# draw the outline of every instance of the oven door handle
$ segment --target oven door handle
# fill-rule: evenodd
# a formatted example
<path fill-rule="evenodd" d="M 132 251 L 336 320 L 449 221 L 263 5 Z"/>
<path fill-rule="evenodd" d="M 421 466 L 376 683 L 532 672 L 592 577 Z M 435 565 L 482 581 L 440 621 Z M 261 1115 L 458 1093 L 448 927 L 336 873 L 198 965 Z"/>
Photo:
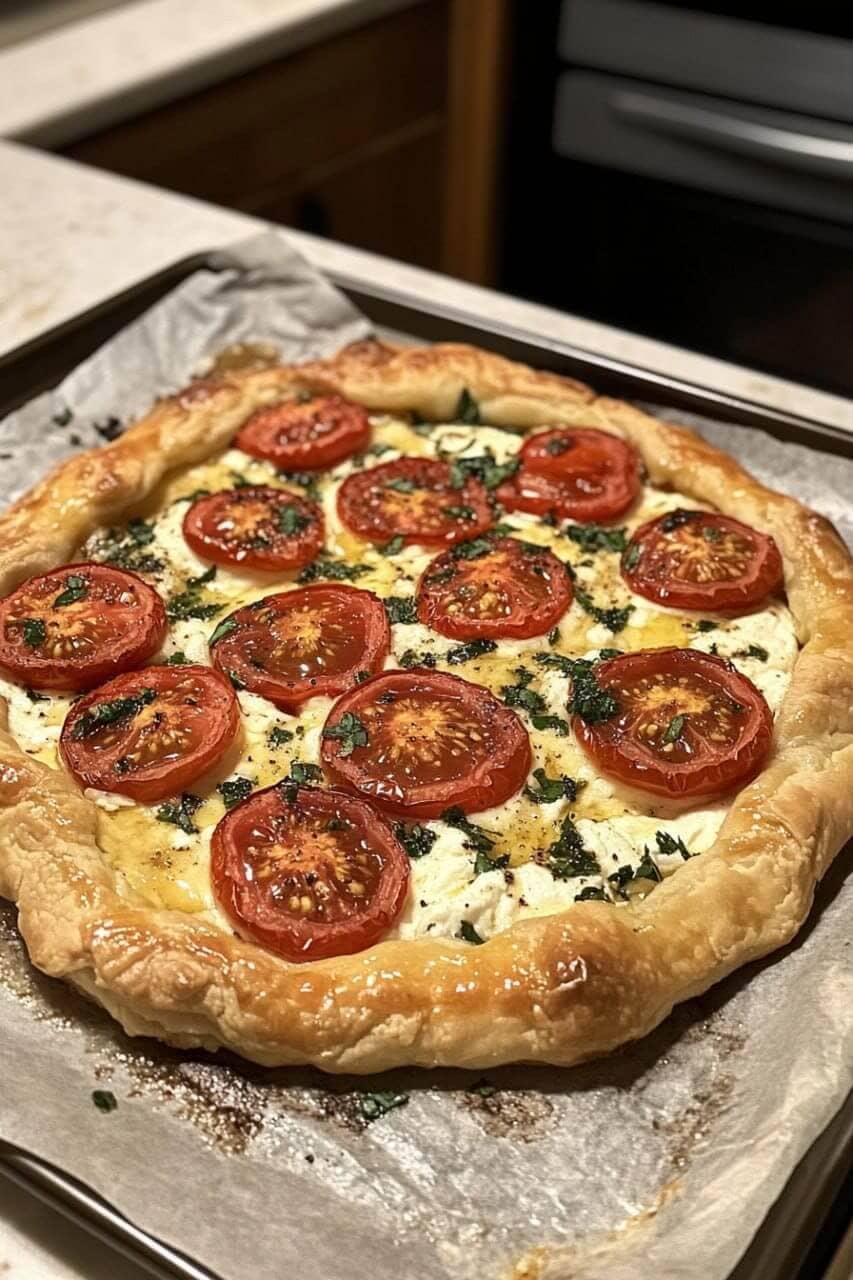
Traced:
<path fill-rule="evenodd" d="M 633 123 L 644 125 L 661 132 L 698 140 L 733 153 L 757 158 L 803 172 L 834 179 L 853 179 L 853 142 L 767 125 L 717 111 L 678 102 L 633 90 L 620 90 L 611 95 L 610 106 L 616 114 Z"/>

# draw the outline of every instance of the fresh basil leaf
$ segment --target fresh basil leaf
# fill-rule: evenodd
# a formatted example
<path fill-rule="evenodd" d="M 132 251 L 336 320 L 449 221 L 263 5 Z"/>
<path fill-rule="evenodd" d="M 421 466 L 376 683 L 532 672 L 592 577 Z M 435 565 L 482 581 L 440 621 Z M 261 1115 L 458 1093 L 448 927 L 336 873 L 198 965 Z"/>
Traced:
<path fill-rule="evenodd" d="M 369 572 L 368 566 L 360 564 L 352 564 L 323 555 L 304 567 L 297 578 L 298 584 L 305 584 L 320 580 L 337 581 L 353 581 Z"/>
<path fill-rule="evenodd" d="M 397 534 L 386 543 L 379 548 L 381 554 L 387 556 L 392 556 L 397 555 L 403 550 L 405 543 L 405 539 L 403 535 Z"/>
<path fill-rule="evenodd" d="M 19 619 L 18 625 L 20 626 L 24 643 L 28 647 L 34 649 L 43 644 L 46 639 L 47 633 L 45 624 L 43 620 L 34 618 Z"/>
<path fill-rule="evenodd" d="M 471 922 L 463 919 L 456 937 L 468 943 L 475 945 L 482 945 L 485 941 L 479 934 Z"/>
<path fill-rule="evenodd" d="M 498 646 L 495 641 L 488 639 L 475 639 L 465 644 L 457 646 L 447 651 L 443 658 L 448 665 L 459 665 L 474 659 L 496 651 Z"/>
<path fill-rule="evenodd" d="M 124 697 L 95 704 L 81 716 L 75 725 L 71 735 L 73 739 L 80 740 L 93 736 L 104 728 L 132 718 L 145 706 L 154 701 L 157 695 L 155 689 L 145 688 L 135 695 Z"/>
<path fill-rule="evenodd" d="M 405 1092 L 396 1092 L 392 1090 L 365 1092 L 358 1095 L 358 1103 L 361 1119 L 367 1123 L 372 1123 L 392 1110 L 406 1105 L 409 1101 L 409 1094 Z"/>
<path fill-rule="evenodd" d="M 540 767 L 534 770 L 532 775 L 536 783 L 536 790 L 528 784 L 523 791 L 525 796 L 536 803 L 543 804 L 550 804 L 564 798 L 573 803 L 585 785 L 583 781 L 578 781 L 566 775 L 555 778 L 548 777 L 545 769 Z"/>
<path fill-rule="evenodd" d="M 197 834 L 198 830 L 193 821 L 193 816 L 203 802 L 201 798 L 189 792 L 183 792 L 179 800 L 169 802 L 162 805 L 157 809 L 156 816 L 159 821 L 176 826 L 186 834 L 190 835 Z"/>
<path fill-rule="evenodd" d="M 88 585 L 85 579 L 81 575 L 71 574 L 65 580 L 65 589 L 57 596 L 53 602 L 54 607 L 64 607 L 88 597 Z"/>
<path fill-rule="evenodd" d="M 105 1090 L 97 1089 L 92 1091 L 91 1096 L 92 1102 L 96 1109 L 105 1114 L 111 1113 L 117 1109 L 118 1103 L 114 1093 L 110 1090 Z"/>
<path fill-rule="evenodd" d="M 593 554 L 600 551 L 621 552 L 626 549 L 627 543 L 625 527 L 615 528 L 607 528 L 593 523 L 568 525 L 564 533 L 587 554 Z"/>
<path fill-rule="evenodd" d="M 294 536 L 309 526 L 312 522 L 312 518 L 299 510 L 294 504 L 278 507 L 276 514 L 276 526 L 279 532 L 287 536 Z"/>
<path fill-rule="evenodd" d="M 424 826 L 419 824 L 408 826 L 402 823 L 395 823 L 393 832 L 410 859 L 416 860 L 427 855 L 431 850 L 437 838 L 437 833 Z"/>
<path fill-rule="evenodd" d="M 254 786 L 253 781 L 243 776 L 238 776 L 232 779 L 225 780 L 216 786 L 223 799 L 226 809 L 230 809 L 239 803 L 250 795 Z"/>
<path fill-rule="evenodd" d="M 547 849 L 547 865 L 555 879 L 563 880 L 577 877 L 599 875 L 600 869 L 595 853 L 585 848 L 582 838 L 570 816 L 566 816 L 562 821 L 559 838 Z"/>
<path fill-rule="evenodd" d="M 676 715 L 670 721 L 665 731 L 661 740 L 663 744 L 673 744 L 679 740 L 683 732 L 686 722 L 686 715 Z"/>
<path fill-rule="evenodd" d="M 673 855 L 678 854 L 685 860 L 689 860 L 693 855 L 688 849 L 680 836 L 674 836 L 664 830 L 659 830 L 654 834 L 660 855 Z"/>
<path fill-rule="evenodd" d="M 368 745 L 368 735 L 366 727 L 361 719 L 355 713 L 346 711 L 335 725 L 323 728 L 323 737 L 339 741 L 341 745 L 338 754 L 342 757 L 349 757 L 356 748 L 360 748 Z"/>
<path fill-rule="evenodd" d="M 417 611 L 414 597 L 404 597 L 392 596 L 384 599 L 383 603 L 390 623 L 395 624 L 417 624 Z"/>
<path fill-rule="evenodd" d="M 209 583 L 215 579 L 217 575 L 217 566 L 213 563 L 209 568 L 199 575 L 187 579 L 186 584 L 187 588 L 191 590 L 197 589 Z"/>
<path fill-rule="evenodd" d="M 236 630 L 239 624 L 233 616 L 224 619 L 218 624 L 208 641 L 208 646 L 211 647 Z"/>

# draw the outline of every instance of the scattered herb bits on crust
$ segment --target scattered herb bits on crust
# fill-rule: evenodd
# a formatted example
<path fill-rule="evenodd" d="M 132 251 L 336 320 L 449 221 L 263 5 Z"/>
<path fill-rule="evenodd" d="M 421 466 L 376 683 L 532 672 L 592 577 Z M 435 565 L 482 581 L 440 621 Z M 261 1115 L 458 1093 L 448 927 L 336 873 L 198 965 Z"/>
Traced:
<path fill-rule="evenodd" d="M 760 486 L 729 457 L 689 434 L 575 383 L 457 345 L 405 350 L 369 342 L 303 367 L 254 369 L 196 383 L 95 452 L 73 457 L 0 518 L 0 689 L 9 717 L 0 739 L 0 797 L 10 816 L 0 832 L 0 891 L 18 901 L 20 927 L 35 964 L 101 1000 L 128 1030 L 187 1047 L 228 1048 L 263 1064 L 313 1063 L 327 1070 L 371 1072 L 406 1064 L 488 1067 L 519 1059 L 571 1064 L 646 1033 L 678 1001 L 790 940 L 806 917 L 816 884 L 853 827 L 853 711 L 853 573 L 848 553 L 821 517 Z M 140 584 L 99 606 L 94 565 Z M 35 670 L 41 660 L 95 665 L 57 680 Z M 516 498 L 538 485 L 531 510 Z"/>

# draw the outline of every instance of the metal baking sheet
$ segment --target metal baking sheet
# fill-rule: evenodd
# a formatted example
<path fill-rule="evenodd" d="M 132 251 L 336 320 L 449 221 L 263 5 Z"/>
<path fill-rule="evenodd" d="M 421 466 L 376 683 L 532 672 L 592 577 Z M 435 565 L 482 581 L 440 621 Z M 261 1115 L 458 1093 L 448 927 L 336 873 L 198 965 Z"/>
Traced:
<path fill-rule="evenodd" d="M 468 340 L 529 362 L 592 381 L 599 389 L 679 408 L 682 412 L 713 413 L 726 420 L 760 427 L 782 440 L 793 440 L 812 449 L 850 455 L 853 449 L 843 432 L 716 393 L 712 389 L 691 387 L 676 379 L 665 379 L 573 348 L 539 342 L 535 335 L 499 329 L 475 316 L 445 315 L 435 308 L 426 310 L 419 301 L 385 291 L 373 294 L 344 280 L 335 281 L 377 326 L 423 341 L 441 337 Z M 789 1280 L 805 1257 L 853 1156 L 853 1101 L 852 1097 L 803 1159 L 733 1275 L 731 1280 Z M 0 361 L 0 403 L 21 402 L 53 383 L 119 328 L 207 260 L 194 258 L 114 300 L 13 357 Z M 0 1146 L 0 1168 L 120 1246 L 127 1255 L 148 1265 L 155 1274 L 209 1279 L 210 1273 L 138 1229 L 108 1204 L 72 1178 L 19 1150 Z M 821 895 L 833 893 L 831 879 Z"/>

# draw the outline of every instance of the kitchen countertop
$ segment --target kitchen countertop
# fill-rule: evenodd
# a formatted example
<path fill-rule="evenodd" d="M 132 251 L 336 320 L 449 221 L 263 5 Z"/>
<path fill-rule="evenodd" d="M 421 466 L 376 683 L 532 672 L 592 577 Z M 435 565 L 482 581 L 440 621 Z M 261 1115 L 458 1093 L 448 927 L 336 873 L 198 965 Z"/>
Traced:
<path fill-rule="evenodd" d="M 263 229 L 257 220 L 101 172 L 8 142 L 0 144 L 0 356 L 32 341 L 55 326 L 188 255 L 222 245 Z M 853 412 L 848 401 L 470 285 L 334 243 L 289 231 L 285 233 L 320 269 L 332 269 L 356 282 L 393 287 L 461 311 L 472 310 L 536 333 L 664 373 L 668 373 L 853 431 Z M 110 1253 L 75 1226 L 0 1179 L 0 1275 L 13 1280 L 99 1280 L 119 1274 L 126 1280 L 142 1280 L 142 1273 Z"/>
<path fill-rule="evenodd" d="M 116 0 L 110 5 L 100 0 L 99 11 L 0 49 L 0 135 L 42 146 L 58 146 L 345 30 L 417 2 L 413 0 L 180 0 Z M 9 39 L 14 38 L 23 22 L 20 14 L 0 16 L 0 47 L 7 27 Z M 77 0 L 75 12 L 84 6 Z"/>
<path fill-rule="evenodd" d="M 259 220 L 0 140 L 0 355 L 35 339 L 39 335 L 185 257 L 249 235 L 265 227 Z M 497 317 L 501 322 L 658 372 L 672 375 L 853 432 L 853 408 L 850 401 L 619 330 L 289 229 L 286 235 L 320 269 L 334 271 L 356 282 L 388 286 L 454 309 Z"/>

